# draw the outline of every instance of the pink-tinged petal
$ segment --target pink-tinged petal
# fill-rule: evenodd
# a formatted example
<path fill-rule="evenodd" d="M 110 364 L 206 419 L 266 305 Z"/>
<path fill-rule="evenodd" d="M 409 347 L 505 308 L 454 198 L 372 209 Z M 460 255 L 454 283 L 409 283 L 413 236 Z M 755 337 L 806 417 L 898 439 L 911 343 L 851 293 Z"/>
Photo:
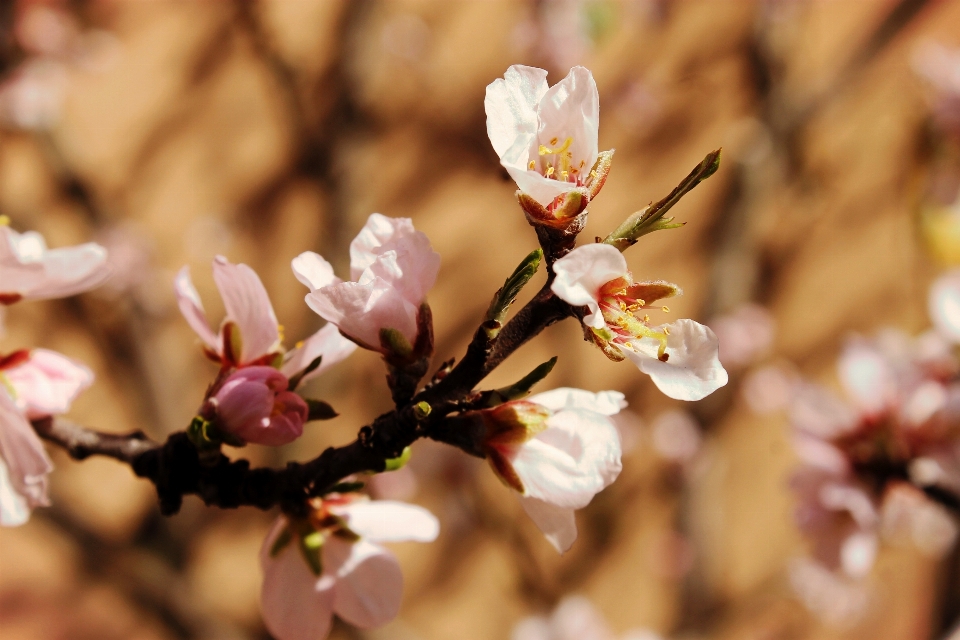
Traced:
<path fill-rule="evenodd" d="M 540 101 L 538 113 L 540 122 L 540 129 L 538 133 L 538 143 L 552 148 L 558 146 L 551 141 L 555 139 L 561 144 L 568 138 L 572 138 L 572 143 L 569 149 L 572 167 L 582 167 L 582 171 L 589 172 L 596 161 L 598 153 L 599 113 L 599 95 L 595 81 L 590 71 L 580 65 L 571 69 L 566 77 L 548 90 Z"/>
<path fill-rule="evenodd" d="M 565 596 L 559 603 L 551 616 L 550 625 L 553 633 L 551 637 L 560 640 L 614 640 L 614 635 L 600 611 L 586 598 L 582 596 Z M 620 640 L 629 640 L 625 638 Z"/>
<path fill-rule="evenodd" d="M 385 328 L 397 329 L 411 344 L 415 343 L 417 330 L 416 320 L 418 309 L 408 301 L 392 286 L 381 279 L 377 278 L 366 284 L 347 282 L 325 287 L 306 296 L 307 305 L 323 318 L 339 327 L 342 333 L 360 341 L 377 350 L 380 345 L 380 329 Z"/>
<path fill-rule="evenodd" d="M 10 507 L 10 512 L 3 514 L 4 524 L 18 524 L 24 520 L 23 508 L 29 509 L 49 504 L 47 493 L 47 475 L 54 469 L 41 441 L 30 425 L 17 408 L 14 400 L 0 382 L 0 459 L 4 464 L 12 492 L 22 500 L 12 499 L 8 491 L 3 511 Z"/>
<path fill-rule="evenodd" d="M 578 533 L 573 509 L 557 506 L 535 498 L 520 497 L 521 505 L 524 510 L 542 532 L 547 540 L 560 553 L 566 552 L 576 540 Z"/>
<path fill-rule="evenodd" d="M 299 281 L 313 291 L 325 286 L 342 282 L 334 274 L 333 266 L 317 253 L 308 251 L 301 254 L 292 260 L 291 265 L 294 274 Z"/>
<path fill-rule="evenodd" d="M 505 167 L 511 166 L 526 170 L 531 142 L 535 141 L 539 125 L 537 110 L 539 103 L 548 90 L 547 73 L 544 69 L 513 64 L 502 77 L 487 85 L 484 103 L 487 131 L 491 144 Z"/>
<path fill-rule="evenodd" d="M 693 401 L 702 399 L 727 383 L 728 377 L 718 358 L 718 340 L 710 328 L 689 319 L 681 319 L 666 325 L 671 332 L 667 339 L 666 353 L 669 357 L 665 363 L 657 358 L 659 342 L 651 338 L 641 338 L 630 343 L 628 348 L 621 348 L 622 353 L 652 379 L 659 390 L 669 397 L 680 400 Z M 663 326 L 655 329 L 662 332 Z"/>
<path fill-rule="evenodd" d="M 792 443 L 797 456 L 806 464 L 823 472 L 838 477 L 842 477 L 849 473 L 851 469 L 849 460 L 843 452 L 833 445 L 819 438 L 804 433 L 800 433 L 794 436 Z"/>
<path fill-rule="evenodd" d="M 505 168 L 520 190 L 530 196 L 545 207 L 552 203 L 557 197 L 575 190 L 579 187 L 575 182 L 569 182 L 548 178 L 533 170 L 524 170 L 509 166 Z"/>
<path fill-rule="evenodd" d="M 94 243 L 49 250 L 40 234 L 33 232 L 19 234 L 6 225 L 0 225 L 0 294 L 18 294 L 24 299 L 44 299 L 71 296 L 99 286 L 110 276 L 110 268 L 106 261 L 107 255 L 103 247 Z"/>
<path fill-rule="evenodd" d="M 790 563 L 789 576 L 791 586 L 805 606 L 812 612 L 831 625 L 848 627 L 861 620 L 870 603 L 870 595 L 863 581 L 853 581 L 844 575 L 831 571 L 819 563 L 805 559 L 797 559 Z"/>
<path fill-rule="evenodd" d="M 175 279 L 175 291 L 179 309 L 187 322 L 204 343 L 208 347 L 216 352 L 220 351 L 221 346 L 218 342 L 217 336 L 211 329 L 201 301 L 191 279 L 189 267 L 185 265 L 178 273 Z"/>
<path fill-rule="evenodd" d="M 599 292 L 602 286 L 610 281 L 628 275 L 628 270 L 626 261 L 621 252 L 608 244 L 595 243 L 578 247 L 554 263 L 555 279 L 550 288 L 560 299 L 574 306 L 587 306 L 591 312 L 583 321 L 587 326 L 600 329 L 606 326 L 599 307 Z"/>
<path fill-rule="evenodd" d="M 511 640 L 555 640 L 548 621 L 544 616 L 531 616 L 523 619 L 515 625 L 511 633 Z"/>
<path fill-rule="evenodd" d="M 910 463 L 908 469 L 911 481 L 922 487 L 939 487 L 960 495 L 960 444 L 955 444 L 952 451 L 947 447 L 940 451 L 935 451 L 913 459 Z"/>
<path fill-rule="evenodd" d="M 214 280 L 223 300 L 226 311 L 226 321 L 233 321 L 239 330 L 242 338 L 242 351 L 240 363 L 244 364 L 254 361 L 278 350 L 280 345 L 280 339 L 277 319 L 265 288 L 255 272 L 245 264 L 233 264 L 221 256 L 216 256 L 213 265 Z"/>
<path fill-rule="evenodd" d="M 419 306 L 435 283 L 440 265 L 440 255 L 434 252 L 426 235 L 415 230 L 411 220 L 404 218 L 391 218 L 378 213 L 370 214 L 367 223 L 350 245 L 351 265 L 351 276 L 354 281 L 363 283 L 378 277 L 391 284 L 413 305 Z"/>
<path fill-rule="evenodd" d="M 834 439 L 850 432 L 856 428 L 857 416 L 850 407 L 829 390 L 818 385 L 804 384 L 797 389 L 790 411 L 791 422 L 795 429 L 822 439 Z"/>
<path fill-rule="evenodd" d="M 360 501 L 349 503 L 340 507 L 331 507 L 331 512 L 344 517 L 350 529 L 364 538 L 374 542 L 394 542 L 407 541 L 430 542 L 436 539 L 439 532 L 439 522 L 433 514 L 421 507 L 401 502 L 386 500 Z"/>
<path fill-rule="evenodd" d="M 841 566 L 845 573 L 851 577 L 858 579 L 866 577 L 871 571 L 878 552 L 879 542 L 877 535 L 871 532 L 858 532 L 848 537 L 843 543 L 840 550 L 840 560 Z"/>
<path fill-rule="evenodd" d="M 393 555 L 381 547 L 362 540 L 351 544 L 330 536 L 324 546 L 323 559 L 331 565 L 330 571 L 336 571 L 334 610 L 339 617 L 350 624 L 362 629 L 368 629 L 380 626 L 395 618 L 400 609 L 403 587 L 403 577 L 399 563 Z"/>
<path fill-rule="evenodd" d="M 944 507 L 931 501 L 924 493 L 906 482 L 899 482 L 890 484 L 884 496 L 881 516 L 884 541 L 905 542 L 912 545 L 928 557 L 940 560 L 954 547 L 958 534 L 958 525 Z"/>
<path fill-rule="evenodd" d="M 24 498 L 15 490 L 7 468 L 2 459 L 0 459 L 0 526 L 20 526 L 29 520 L 31 510 Z"/>
<path fill-rule="evenodd" d="M 541 405 L 556 412 L 565 409 L 581 409 L 598 413 L 608 416 L 614 415 L 627 406 L 624 395 L 617 391 L 603 391 L 595 393 L 575 388 L 558 388 L 528 397 L 528 401 Z"/>
<path fill-rule="evenodd" d="M 854 340 L 846 345 L 838 361 L 838 371 L 841 382 L 852 400 L 865 413 L 875 415 L 882 412 L 898 400 L 898 385 L 894 372 L 886 358 L 876 349 L 862 340 Z"/>
<path fill-rule="evenodd" d="M 714 319 L 708 324 L 718 337 L 720 345 L 720 358 L 725 367 L 745 367 L 755 361 L 769 349 L 774 337 L 774 323 L 771 313 L 760 305 L 751 303 L 739 306 L 732 312 Z"/>
<path fill-rule="evenodd" d="M 303 370 L 318 357 L 322 357 L 321 364 L 313 371 L 302 378 L 302 382 L 314 378 L 348 357 L 358 347 L 355 343 L 343 337 L 337 326 L 331 323 L 326 325 L 289 352 L 280 370 L 288 378 Z"/>
<path fill-rule="evenodd" d="M 279 446 L 291 442 L 302 435 L 303 424 L 307 419 L 309 411 L 305 401 L 294 393 L 287 391 L 288 379 L 272 367 L 262 366 L 240 368 L 229 377 L 215 395 L 217 411 L 217 427 L 245 441 L 270 446 Z"/>
<path fill-rule="evenodd" d="M 282 517 L 267 537 L 261 549 L 260 557 L 264 578 L 261 591 L 261 605 L 264 622 L 268 630 L 279 640 L 321 640 L 327 637 L 331 629 L 334 603 L 334 576 L 325 574 L 317 578 L 311 571 L 300 553 L 296 539 L 292 541 L 274 557 L 270 557 L 270 550 L 286 523 Z"/>
<path fill-rule="evenodd" d="M 53 351 L 42 349 L 34 349 L 30 351 L 29 359 L 22 364 L 5 371 L 4 374 L 16 393 L 16 401 L 19 408 L 29 420 L 46 416 L 66 413 L 79 393 L 91 385 L 94 379 L 94 373 L 83 364 Z"/>
<path fill-rule="evenodd" d="M 909 394 L 900 408 L 900 416 L 906 427 L 920 427 L 947 406 L 949 395 L 946 386 L 937 380 L 927 380 L 921 384 Z"/>
<path fill-rule="evenodd" d="M 928 299 L 928 311 L 934 326 L 943 336 L 955 343 L 960 343 L 960 269 L 954 269 L 939 277 L 931 287 Z"/>
<path fill-rule="evenodd" d="M 562 410 L 547 419 L 547 428 L 514 450 L 511 461 L 514 470 L 524 486 L 524 495 L 567 508 L 578 509 L 586 506 L 598 492 L 611 484 L 621 472 L 621 445 L 618 432 L 613 424 L 606 416 L 581 409 Z"/>

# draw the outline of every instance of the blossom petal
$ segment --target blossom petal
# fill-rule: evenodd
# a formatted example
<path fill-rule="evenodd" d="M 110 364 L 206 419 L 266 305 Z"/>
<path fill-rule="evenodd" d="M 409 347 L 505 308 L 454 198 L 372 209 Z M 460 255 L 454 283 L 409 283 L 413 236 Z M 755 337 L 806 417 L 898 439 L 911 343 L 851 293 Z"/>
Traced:
<path fill-rule="evenodd" d="M 893 370 L 889 362 L 876 348 L 862 340 L 854 340 L 845 345 L 838 361 L 838 371 L 841 382 L 851 398 L 866 414 L 877 415 L 895 403 L 898 398 L 898 384 Z"/>
<path fill-rule="evenodd" d="M 960 343 L 960 269 L 954 269 L 939 277 L 931 287 L 928 299 L 928 309 L 931 320 L 938 331 L 945 337 L 955 343 Z"/>
<path fill-rule="evenodd" d="M 637 365 L 639 369 L 650 376 L 660 391 L 671 398 L 689 401 L 700 400 L 727 383 L 728 377 L 718 358 L 718 341 L 711 328 L 688 319 L 680 319 L 666 326 L 670 331 L 667 341 L 666 352 L 669 357 L 667 362 L 660 361 L 657 356 L 659 343 L 650 337 L 630 342 L 630 348 L 621 348 L 622 353 Z"/>
<path fill-rule="evenodd" d="M 312 335 L 288 353 L 280 371 L 289 378 L 303 370 L 315 359 L 322 356 L 321 364 L 313 371 L 305 376 L 302 381 L 308 380 L 318 376 L 336 364 L 344 360 L 357 348 L 356 344 L 343 336 L 336 325 L 330 323 Z"/>
<path fill-rule="evenodd" d="M 264 622 L 268 630 L 280 640 L 319 640 L 327 637 L 331 628 L 334 604 L 334 580 L 332 576 L 325 575 L 318 577 L 311 572 L 300 552 L 295 540 L 289 543 L 275 557 L 271 557 L 270 551 L 277 537 L 286 525 L 285 519 L 281 517 L 265 540 L 259 555 L 264 576 L 261 592 L 261 606 Z"/>
<path fill-rule="evenodd" d="M 0 526 L 19 526 L 28 521 L 31 511 L 25 499 L 15 490 L 7 468 L 2 459 L 0 459 Z"/>
<path fill-rule="evenodd" d="M 17 405 L 28 419 L 34 419 L 46 416 L 66 413 L 77 395 L 92 384 L 95 376 L 90 369 L 81 363 L 53 351 L 42 349 L 32 349 L 27 361 L 6 371 L 4 375 L 15 390 Z"/>
<path fill-rule="evenodd" d="M 528 397 L 528 401 L 541 405 L 556 412 L 565 409 L 581 409 L 595 412 L 608 416 L 614 415 L 627 406 L 624 394 L 617 391 L 603 391 L 594 393 L 580 389 L 563 387 L 555 389 Z"/>
<path fill-rule="evenodd" d="M 627 262 L 620 251 L 609 245 L 601 243 L 595 243 L 578 247 L 555 262 L 553 266 L 556 277 L 550 288 L 560 299 L 574 306 L 587 306 L 591 312 L 583 321 L 585 325 L 598 329 L 606 326 L 599 307 L 599 292 L 602 286 L 610 281 L 628 274 Z"/>
<path fill-rule="evenodd" d="M 18 409 L 13 399 L 4 387 L 0 384 L 0 459 L 4 463 L 12 492 L 24 500 L 22 504 L 15 499 L 11 501 L 11 512 L 4 515 L 4 520 L 9 516 L 11 524 L 17 524 L 23 517 L 22 506 L 28 509 L 49 504 L 47 493 L 47 475 L 54 468 L 40 439 Z"/>
<path fill-rule="evenodd" d="M 308 306 L 323 318 L 339 327 L 342 333 L 358 340 L 374 349 L 378 349 L 380 344 L 380 328 L 390 328 L 398 330 L 413 345 L 416 339 L 418 309 L 408 301 L 389 283 L 378 277 L 367 283 L 345 282 L 321 288 L 305 297 Z"/>
<path fill-rule="evenodd" d="M 550 544 L 561 553 L 566 552 L 576 540 L 578 533 L 575 518 L 574 509 L 554 505 L 539 499 L 527 497 L 520 497 L 521 505 L 524 510 L 542 532 Z"/>
<path fill-rule="evenodd" d="M 35 232 L 16 233 L 7 225 L 0 225 L 0 293 L 19 294 L 25 299 L 45 299 L 71 296 L 99 286 L 110 276 L 111 270 L 106 261 L 108 253 L 102 246 L 92 243 L 49 250 L 41 235 Z"/>
<path fill-rule="evenodd" d="M 567 409 L 557 413 L 547 419 L 547 428 L 514 450 L 511 462 L 525 489 L 524 495 L 567 508 L 577 509 L 588 505 L 594 495 L 612 483 L 621 471 L 621 443 L 616 428 L 608 418 L 595 412 L 578 409 Z"/>
<path fill-rule="evenodd" d="M 312 291 L 316 290 L 322 287 L 341 282 L 334 274 L 332 265 L 317 253 L 308 251 L 302 253 L 292 260 L 291 267 L 297 279 Z"/>
<path fill-rule="evenodd" d="M 540 101 L 538 112 L 540 127 L 538 134 L 539 143 L 551 147 L 557 145 L 551 141 L 556 139 L 561 145 L 566 138 L 572 138 L 572 143 L 568 151 L 571 155 L 571 165 L 578 168 L 582 165 L 584 171 L 590 171 L 596 161 L 598 154 L 599 112 L 599 96 L 597 86 L 591 72 L 582 66 L 576 66 L 571 69 L 566 77 L 548 90 Z"/>
<path fill-rule="evenodd" d="M 252 269 L 244 264 L 232 264 L 222 256 L 216 256 L 213 265 L 214 279 L 223 300 L 226 311 L 226 320 L 236 323 L 242 338 L 241 364 L 248 363 L 274 352 L 279 348 L 280 340 L 278 323 L 268 295 L 260 279 Z"/>
<path fill-rule="evenodd" d="M 175 291 L 179 309 L 189 325 L 207 346 L 217 352 L 221 349 L 216 335 L 211 329 L 201 301 L 191 279 L 189 267 L 185 265 L 178 273 L 175 279 Z"/>
<path fill-rule="evenodd" d="M 394 556 L 383 548 L 363 540 L 351 544 L 331 536 L 324 545 L 324 561 L 331 563 L 331 569 L 336 571 L 334 610 L 339 617 L 358 628 L 367 629 L 380 626 L 395 618 L 399 612 L 402 598 L 403 578 L 399 563 Z"/>
<path fill-rule="evenodd" d="M 376 500 L 352 502 L 341 507 L 331 507 L 331 511 L 345 518 L 350 529 L 364 538 L 376 542 L 392 542 L 407 541 L 430 542 L 436 539 L 439 532 L 439 522 L 433 514 L 421 507 L 397 501 Z"/>
<path fill-rule="evenodd" d="M 394 286 L 412 305 L 419 306 L 435 283 L 440 265 L 440 256 L 432 248 L 429 240 L 425 234 L 415 229 L 411 220 L 406 218 L 391 218 L 378 213 L 372 213 L 364 227 L 350 244 L 351 276 L 354 281 L 365 282 L 377 276 Z"/>
<path fill-rule="evenodd" d="M 519 158 L 519 153 L 529 149 L 530 142 L 534 140 L 539 126 L 537 108 L 543 96 L 548 91 L 547 72 L 542 69 L 521 65 L 513 65 L 507 69 L 503 79 L 498 79 L 487 86 L 484 103 L 487 131 L 492 146 L 502 161 L 506 155 L 511 156 L 519 168 L 526 169 L 527 157 Z M 508 153 L 513 146 L 516 150 L 513 154 Z"/>
<path fill-rule="evenodd" d="M 857 424 L 857 416 L 851 407 L 840 399 L 831 391 L 819 385 L 803 384 L 796 390 L 790 410 L 790 420 L 795 429 L 821 439 L 827 440 L 836 438 L 855 429 Z"/>

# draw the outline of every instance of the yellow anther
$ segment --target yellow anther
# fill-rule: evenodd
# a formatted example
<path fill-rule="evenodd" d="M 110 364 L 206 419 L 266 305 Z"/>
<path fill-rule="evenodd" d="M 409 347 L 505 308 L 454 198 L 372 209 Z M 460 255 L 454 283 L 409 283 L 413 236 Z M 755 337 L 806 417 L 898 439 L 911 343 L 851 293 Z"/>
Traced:
<path fill-rule="evenodd" d="M 583 169 L 582 168 L 585 166 L 585 162 L 583 159 L 580 163 L 579 168 Z"/>
<path fill-rule="evenodd" d="M 664 334 L 669 336 L 670 335 L 670 331 L 669 327 L 663 327 L 662 330 Z"/>
<path fill-rule="evenodd" d="M 282 324 L 278 324 L 278 330 L 279 338 L 280 342 L 283 342 L 284 338 L 284 327 Z"/>
<path fill-rule="evenodd" d="M 528 168 L 531 170 L 535 169 L 536 163 L 534 160 L 531 160 L 528 165 Z"/>
<path fill-rule="evenodd" d="M 590 177 L 593 178 L 597 178 L 597 173 L 595 170 L 591 170 L 589 174 Z"/>
<path fill-rule="evenodd" d="M 569 172 L 565 170 L 563 171 L 561 171 L 561 179 L 565 181 L 567 180 L 569 176 Z"/>
<path fill-rule="evenodd" d="M 650 321 L 650 317 L 647 313 L 647 315 L 644 315 L 643 321 L 649 323 Z"/>
<path fill-rule="evenodd" d="M 637 305 L 642 306 L 640 307 L 645 306 L 646 303 L 645 300 L 637 298 L 636 301 Z"/>
<path fill-rule="evenodd" d="M 662 306 L 662 311 L 666 313 L 669 313 L 670 311 L 669 307 L 667 306 Z"/>
<path fill-rule="evenodd" d="M 549 166 L 544 174 L 548 177 L 552 176 L 554 172 L 554 168 L 553 166 Z"/>
<path fill-rule="evenodd" d="M 295 344 L 295 348 L 298 349 L 302 348 L 304 344 L 304 342 L 302 339 Z"/>
<path fill-rule="evenodd" d="M 0 215 L 0 226 L 9 226 L 11 221 L 9 217 L 5 215 Z"/>
<path fill-rule="evenodd" d="M 541 144 L 538 149 L 538 154 L 542 156 L 545 155 L 552 153 L 547 147 Z"/>
<path fill-rule="evenodd" d="M 553 146 L 554 146 L 558 143 L 558 139 L 559 138 L 555 137 L 550 140 L 550 144 Z"/>

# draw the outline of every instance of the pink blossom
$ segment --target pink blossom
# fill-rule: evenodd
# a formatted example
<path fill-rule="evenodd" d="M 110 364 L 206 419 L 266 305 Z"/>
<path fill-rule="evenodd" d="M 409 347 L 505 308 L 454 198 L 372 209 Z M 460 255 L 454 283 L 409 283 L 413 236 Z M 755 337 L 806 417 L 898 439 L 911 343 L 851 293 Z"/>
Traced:
<path fill-rule="evenodd" d="M 394 618 L 399 611 L 404 581 L 399 564 L 391 553 L 375 543 L 409 540 L 427 542 L 434 540 L 440 530 L 435 516 L 420 507 L 392 501 L 361 501 L 345 496 L 314 501 L 315 511 L 307 521 L 290 521 L 281 516 L 265 540 L 260 555 L 264 578 L 261 594 L 261 604 L 265 623 L 269 631 L 280 640 L 323 640 L 331 630 L 333 614 L 362 630 L 380 626 Z M 316 565 L 313 569 L 306 559 L 308 535 L 314 544 Z M 282 536 L 293 538 L 284 544 Z"/>
<path fill-rule="evenodd" d="M 559 198 L 571 192 L 579 192 L 587 199 L 593 197 L 603 184 L 609 164 L 602 168 L 598 167 L 599 97 L 595 81 L 590 71 L 580 66 L 573 67 L 564 79 L 552 87 L 548 87 L 546 70 L 520 65 L 514 65 L 507 70 L 504 76 L 487 86 L 484 104 L 487 118 L 488 136 L 502 164 L 523 192 L 545 207 L 553 207 Z"/>
<path fill-rule="evenodd" d="M 347 358 L 357 348 L 356 344 L 342 336 L 335 324 L 327 324 L 321 329 L 303 341 L 297 344 L 294 349 L 287 352 L 280 370 L 288 378 L 304 370 L 318 357 L 322 358 L 320 365 L 315 369 L 301 378 L 301 383 L 320 375 L 336 364 Z"/>
<path fill-rule="evenodd" d="M 386 352 L 390 349 L 383 344 L 384 331 L 395 330 L 413 348 L 417 341 L 421 307 L 436 280 L 441 256 L 433 251 L 426 236 L 415 230 L 410 219 L 394 219 L 375 213 L 370 216 L 366 224 L 350 246 L 352 282 L 344 282 L 335 277 L 331 265 L 315 252 L 305 252 L 293 260 L 292 267 L 298 279 L 312 290 L 305 298 L 308 305 L 320 316 L 339 327 L 341 333 L 368 349 Z"/>
<path fill-rule="evenodd" d="M 714 319 L 708 323 L 717 336 L 720 344 L 720 360 L 727 367 L 745 367 L 759 358 L 769 349 L 774 337 L 774 324 L 770 313 L 762 306 L 755 304 L 745 304 L 735 308 L 732 312 Z"/>
<path fill-rule="evenodd" d="M 106 263 L 107 254 L 103 247 L 94 243 L 88 243 L 72 247 L 48 249 L 42 236 L 35 232 L 17 233 L 0 216 L 0 304 L 12 304 L 20 300 L 58 298 L 74 295 L 99 286 L 110 276 L 110 270 Z"/>
<path fill-rule="evenodd" d="M 288 390 L 288 378 L 269 366 L 250 366 L 238 370 L 229 376 L 213 397 L 216 413 L 216 426 L 225 432 L 239 438 L 243 441 L 272 446 L 280 446 L 293 441 L 302 434 L 304 422 L 308 419 L 309 410 L 305 401 L 296 394 Z"/>
<path fill-rule="evenodd" d="M 505 484 L 520 493 L 523 508 L 557 550 L 563 552 L 570 548 L 578 535 L 573 511 L 587 506 L 594 496 L 613 482 L 621 471 L 621 445 L 617 430 L 610 418 L 626 405 L 622 394 L 612 391 L 593 393 L 573 388 L 560 388 L 532 396 L 528 400 L 511 402 L 481 412 L 486 427 L 485 452 L 493 470 Z"/>
<path fill-rule="evenodd" d="M 663 281 L 634 282 L 624 257 L 616 248 L 605 244 L 589 244 L 577 248 L 554 263 L 556 278 L 550 288 L 558 297 L 572 305 L 586 307 L 588 312 L 583 319 L 584 325 L 590 329 L 597 345 L 612 359 L 629 359 L 643 372 L 649 374 L 660 390 L 670 397 L 683 400 L 699 400 L 727 383 L 727 374 L 719 360 L 717 337 L 710 328 L 685 318 L 668 324 L 650 327 L 648 315 L 640 316 L 639 312 L 654 308 L 653 303 L 661 299 L 681 294 L 680 287 Z"/>
<path fill-rule="evenodd" d="M 960 342 L 960 269 L 954 269 L 940 276 L 931 286 L 928 297 L 928 311 L 932 322 L 937 331 L 946 339 L 956 344 Z"/>
<path fill-rule="evenodd" d="M 27 521 L 32 507 L 49 505 L 47 494 L 47 475 L 52 469 L 52 465 L 39 438 L 28 421 L 66 412 L 77 395 L 93 382 L 93 373 L 85 366 L 55 352 L 42 349 L 18 351 L 0 358 L 0 525 L 17 525 Z"/>

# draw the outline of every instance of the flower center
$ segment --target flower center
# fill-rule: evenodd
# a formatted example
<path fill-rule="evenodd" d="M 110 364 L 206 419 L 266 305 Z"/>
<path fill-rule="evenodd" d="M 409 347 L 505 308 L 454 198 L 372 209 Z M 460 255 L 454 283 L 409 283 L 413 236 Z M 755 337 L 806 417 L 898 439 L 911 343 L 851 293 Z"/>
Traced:
<path fill-rule="evenodd" d="M 584 177 L 585 160 L 581 160 L 578 165 L 574 165 L 571 148 L 573 141 L 573 137 L 567 137 L 561 145 L 559 139 L 555 137 L 550 140 L 550 147 L 540 144 L 538 148 L 539 160 L 529 160 L 528 169 L 537 171 L 545 177 L 565 182 L 572 182 L 582 187 L 590 178 L 595 177 L 596 172 L 591 170 L 588 175 Z"/>
<path fill-rule="evenodd" d="M 665 327 L 659 332 L 649 327 L 650 317 L 646 314 L 640 317 L 639 312 L 653 308 L 644 300 L 630 295 L 629 288 L 632 283 L 629 277 L 622 277 L 607 283 L 601 287 L 599 299 L 600 309 L 611 335 L 602 337 L 615 344 L 627 344 L 632 340 L 643 338 L 650 338 L 659 342 L 658 359 L 666 362 L 669 356 L 665 351 L 670 330 Z M 663 306 L 659 308 L 665 312 L 669 312 L 669 307 Z"/>

